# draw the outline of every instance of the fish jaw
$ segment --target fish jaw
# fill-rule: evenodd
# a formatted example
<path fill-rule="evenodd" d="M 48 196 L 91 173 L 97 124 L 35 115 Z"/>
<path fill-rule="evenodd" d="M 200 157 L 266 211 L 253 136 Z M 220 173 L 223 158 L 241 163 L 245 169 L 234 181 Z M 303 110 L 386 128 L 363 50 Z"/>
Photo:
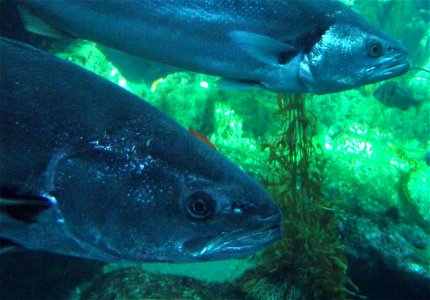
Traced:
<path fill-rule="evenodd" d="M 281 213 L 270 216 L 269 218 L 256 220 L 254 228 L 238 230 L 233 232 L 223 232 L 217 236 L 206 236 L 208 237 L 189 240 L 184 243 L 182 249 L 186 254 L 196 261 L 205 260 L 234 259 L 238 259 L 243 258 L 258 251 L 282 238 L 281 221 Z"/>
<path fill-rule="evenodd" d="M 404 74 L 409 70 L 410 66 L 409 62 L 407 60 L 407 52 L 395 56 L 386 58 L 380 61 L 377 65 L 370 68 L 365 71 L 369 74 L 370 79 L 369 83 L 379 82 L 380 81 L 389 79 L 400 76 Z"/>

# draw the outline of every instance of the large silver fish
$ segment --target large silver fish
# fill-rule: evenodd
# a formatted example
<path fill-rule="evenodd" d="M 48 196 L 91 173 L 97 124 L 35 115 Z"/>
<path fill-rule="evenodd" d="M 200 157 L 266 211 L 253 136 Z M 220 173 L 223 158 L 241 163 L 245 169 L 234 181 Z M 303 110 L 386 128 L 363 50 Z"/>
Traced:
<path fill-rule="evenodd" d="M 11 40 L 0 38 L 0 246 L 20 245 L 27 248 L 108 261 L 124 260 L 141 261 L 194 261 L 244 257 L 279 239 L 281 215 L 278 207 L 265 191 L 252 179 L 217 152 L 193 136 L 168 117 L 149 104 L 106 80 L 75 65 Z"/>
<path fill-rule="evenodd" d="M 309 92 L 321 94 L 345 90 L 401 75 L 409 69 L 406 49 L 401 43 L 378 30 L 342 3 L 330 0 L 154 0 L 147 1 L 137 0 L 120 1 L 116 0 L 95 1 L 75 0 L 25 0 L 20 2 L 25 22 L 31 31 L 56 35 L 60 32 L 80 38 L 87 39 L 139 56 L 194 71 L 221 76 L 224 85 L 236 88 L 262 87 L 277 92 Z"/>

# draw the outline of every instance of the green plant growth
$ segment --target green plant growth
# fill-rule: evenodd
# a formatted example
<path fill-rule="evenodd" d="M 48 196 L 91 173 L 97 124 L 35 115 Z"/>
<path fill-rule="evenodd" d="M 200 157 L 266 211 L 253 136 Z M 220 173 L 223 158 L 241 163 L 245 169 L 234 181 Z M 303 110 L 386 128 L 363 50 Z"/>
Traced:
<path fill-rule="evenodd" d="M 283 213 L 283 239 L 274 246 L 263 252 L 259 266 L 245 274 L 241 282 L 242 289 L 256 299 L 272 298 L 293 299 L 301 298 L 296 289 L 302 290 L 305 299 L 345 299 L 349 292 L 347 285 L 352 283 L 346 275 L 347 267 L 347 261 L 343 253 L 343 246 L 340 242 L 337 230 L 337 224 L 333 207 L 334 201 L 328 201 L 324 199 L 322 190 L 324 163 L 322 149 L 313 145 L 312 140 L 314 133 L 314 122 L 309 118 L 305 108 L 305 97 L 301 95 L 291 95 L 287 97 L 278 96 L 279 114 L 282 119 L 282 128 L 279 136 L 275 142 L 262 146 L 270 151 L 269 162 L 272 174 L 271 179 L 265 183 L 267 188 L 279 204 Z M 277 286 L 276 290 L 267 286 Z"/>

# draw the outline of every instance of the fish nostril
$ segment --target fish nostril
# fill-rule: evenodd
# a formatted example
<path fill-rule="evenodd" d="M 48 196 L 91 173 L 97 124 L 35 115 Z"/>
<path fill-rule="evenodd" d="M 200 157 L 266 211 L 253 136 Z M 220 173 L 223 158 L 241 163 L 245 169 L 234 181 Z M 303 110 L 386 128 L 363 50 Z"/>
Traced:
<path fill-rule="evenodd" d="M 401 58 L 399 57 L 406 58 L 408 55 L 408 50 L 403 46 L 393 46 L 391 45 L 387 47 L 387 51 L 391 52 L 392 53 L 397 54 L 396 57 Z"/>

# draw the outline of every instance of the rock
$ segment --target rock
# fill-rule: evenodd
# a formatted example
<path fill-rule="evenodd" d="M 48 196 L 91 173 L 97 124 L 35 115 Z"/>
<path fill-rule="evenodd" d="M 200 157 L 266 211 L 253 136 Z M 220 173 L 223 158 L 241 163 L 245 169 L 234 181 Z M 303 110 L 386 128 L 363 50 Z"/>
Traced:
<path fill-rule="evenodd" d="M 349 263 L 349 275 L 353 281 L 360 289 L 360 293 L 371 299 L 430 299 L 430 236 L 421 228 L 413 224 L 404 224 L 399 222 L 398 217 L 395 211 L 391 210 L 384 215 L 369 217 L 354 215 L 343 215 L 341 231 L 346 253 Z"/>
<path fill-rule="evenodd" d="M 230 283 L 209 283 L 188 277 L 169 275 L 152 274 L 135 267 L 122 269 L 106 273 L 93 279 L 92 281 L 81 287 L 79 292 L 75 295 L 74 300 L 122 299 L 132 300 L 135 299 L 244 299 L 244 294 L 237 288 Z"/>

